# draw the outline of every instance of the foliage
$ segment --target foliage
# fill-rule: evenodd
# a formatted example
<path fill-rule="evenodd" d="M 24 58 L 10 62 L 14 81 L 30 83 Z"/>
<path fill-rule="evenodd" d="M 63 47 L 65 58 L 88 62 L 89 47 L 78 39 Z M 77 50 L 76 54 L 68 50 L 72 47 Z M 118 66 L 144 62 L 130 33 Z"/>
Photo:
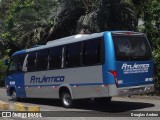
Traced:
<path fill-rule="evenodd" d="M 6 71 L 6 65 L 4 65 L 4 63 L 1 59 L 0 62 L 0 86 L 4 86 L 4 82 Z"/>
<path fill-rule="evenodd" d="M 140 30 L 144 32 L 145 32 L 152 44 L 153 54 L 155 65 L 154 74 L 155 72 L 155 83 L 156 93 L 160 92 L 160 0 L 146 0 L 148 1 L 144 1 L 142 5 L 143 6 L 142 9 L 142 15 L 144 19 L 144 28 Z"/>
<path fill-rule="evenodd" d="M 143 18 L 144 24 L 140 26 L 138 26 L 138 30 L 145 33 L 147 36 L 152 46 L 154 61 L 155 66 L 154 64 L 155 70 L 154 68 L 155 78 L 155 83 L 156 93 L 160 93 L 160 0 L 123 0 L 126 2 L 130 4 L 134 7 L 134 10 L 136 14 L 137 20 L 140 18 Z"/>
<path fill-rule="evenodd" d="M 14 1 L 10 2 L 8 9 L 4 11 L 7 11 L 7 15 L 2 15 L 1 18 L 3 18 L 3 31 L 1 34 L 1 38 L 3 38 L 5 45 L 7 48 L 12 50 L 10 54 L 20 49 L 25 49 L 23 48 L 29 47 L 35 43 L 42 42 L 43 38 L 46 35 L 44 34 L 42 35 L 43 31 L 44 33 L 44 28 L 47 26 L 53 25 L 54 21 L 50 15 L 49 17 L 49 13 L 52 11 L 51 7 L 55 5 L 55 1 L 51 0 L 12 0 Z M 0 9 L 4 9 L 2 6 L 4 5 L 1 5 L 2 8 Z M 30 39 L 30 36 L 32 36 L 32 39 Z M 5 3 L 4 0 L 3 0 L 3 4 Z"/>

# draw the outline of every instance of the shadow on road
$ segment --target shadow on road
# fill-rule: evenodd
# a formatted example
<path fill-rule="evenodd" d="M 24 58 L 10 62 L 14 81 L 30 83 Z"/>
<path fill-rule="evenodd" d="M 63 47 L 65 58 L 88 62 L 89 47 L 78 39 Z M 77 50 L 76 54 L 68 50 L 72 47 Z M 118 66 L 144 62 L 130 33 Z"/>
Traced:
<path fill-rule="evenodd" d="M 88 103 L 84 104 L 84 103 L 80 105 L 77 105 L 76 108 L 79 109 L 95 110 L 96 111 L 107 112 L 114 113 L 119 112 L 117 113 L 122 112 L 124 112 L 136 110 L 146 108 L 153 107 L 156 105 L 148 103 L 136 102 L 129 102 L 125 101 L 127 102 L 121 101 L 113 101 L 107 104 L 106 102 L 106 104 L 94 103 L 86 104 Z"/>
<path fill-rule="evenodd" d="M 79 109 L 95 111 L 103 112 L 114 113 L 124 112 L 136 110 L 146 108 L 154 107 L 156 105 L 149 103 L 137 102 L 117 101 L 113 101 L 107 104 L 102 104 L 94 102 L 94 101 L 83 100 L 81 101 L 76 101 L 75 105 L 74 105 L 73 109 Z M 22 101 L 24 103 L 28 103 L 41 105 L 45 105 L 58 107 L 62 107 L 62 106 L 59 100 L 51 99 L 26 99 Z"/>

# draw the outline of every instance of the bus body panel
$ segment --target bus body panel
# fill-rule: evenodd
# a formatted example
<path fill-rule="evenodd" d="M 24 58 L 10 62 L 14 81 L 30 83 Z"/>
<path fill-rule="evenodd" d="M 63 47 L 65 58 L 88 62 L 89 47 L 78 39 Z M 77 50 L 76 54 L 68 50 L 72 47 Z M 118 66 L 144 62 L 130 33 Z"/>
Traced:
<path fill-rule="evenodd" d="M 116 67 L 117 75 L 118 83 L 118 87 L 120 87 L 135 86 L 148 84 L 152 84 L 154 83 L 153 78 L 153 62 L 152 60 L 150 61 L 137 61 L 129 62 L 117 61 L 116 63 L 117 69 Z"/>
<path fill-rule="evenodd" d="M 108 86 L 109 91 L 108 95 L 111 96 L 124 95 L 141 94 L 145 93 L 152 92 L 154 91 L 154 87 L 153 70 L 154 65 L 153 60 L 134 61 L 123 60 L 121 61 L 116 60 L 116 53 L 112 35 L 110 32 L 105 32 L 104 34 L 105 52 L 105 63 L 103 66 L 103 83 Z M 115 76 L 109 72 L 113 70 L 116 74 L 116 76 Z M 146 41 L 148 44 L 147 38 Z M 138 34 L 137 34 L 135 35 L 140 35 Z M 128 37 L 128 35 L 125 36 Z M 150 49 L 150 44 L 149 47 Z M 116 84 L 117 81 L 117 86 Z"/>
<path fill-rule="evenodd" d="M 109 93 L 108 92 L 109 96 L 129 96 L 137 94 L 142 94 L 147 93 L 154 92 L 154 84 L 147 84 L 143 85 L 133 86 L 122 87 L 116 88 L 118 87 L 114 84 L 112 85 L 108 85 Z"/>
<path fill-rule="evenodd" d="M 59 92 L 58 92 L 56 87 L 60 87 L 59 86 L 64 84 L 68 84 L 72 87 L 76 87 L 81 88 L 81 86 L 90 86 L 101 85 L 103 84 L 102 71 L 102 65 L 100 65 L 98 66 L 83 67 L 77 68 L 61 69 L 57 70 L 53 70 L 34 72 L 30 72 L 25 74 L 25 78 L 26 94 L 27 97 L 37 97 L 52 98 L 56 97 L 55 98 L 59 97 Z M 73 97 L 76 98 L 80 98 L 90 94 L 90 92 L 86 91 L 79 91 L 79 94 L 73 92 Z M 42 94 L 37 94 L 37 92 L 39 92 Z"/>
<path fill-rule="evenodd" d="M 15 73 L 11 74 L 8 76 L 6 78 L 7 95 L 10 96 L 10 90 L 13 89 L 15 90 L 17 97 L 21 98 L 25 98 L 26 96 L 25 88 L 24 81 L 24 73 Z"/>
<path fill-rule="evenodd" d="M 115 56 L 114 47 L 111 34 L 110 32 L 105 32 L 104 35 L 105 51 L 105 64 L 103 66 L 103 80 L 104 84 L 110 84 L 108 85 L 113 84 L 115 84 L 114 77 L 110 74 L 109 73 L 108 74 L 109 70 L 114 70 L 116 69 L 115 60 Z"/>
<path fill-rule="evenodd" d="M 128 60 L 124 61 L 126 60 L 119 61 L 121 60 L 116 60 L 116 51 L 112 35 L 111 33 L 107 32 L 108 33 L 104 33 L 105 47 L 105 63 L 103 66 L 103 68 L 104 84 L 108 85 L 109 92 L 109 96 L 125 95 L 140 94 L 151 92 L 155 91 L 154 90 L 153 68 L 154 67 L 153 64 L 154 64 L 152 59 L 150 60 L 143 60 L 139 61 L 135 60 L 134 61 L 126 59 Z M 145 37 L 146 36 L 143 36 L 147 45 L 148 45 L 148 53 L 152 52 L 151 51 L 151 49 L 149 43 Z M 140 35 L 136 33 L 136 35 L 134 36 Z M 126 37 L 129 37 L 129 35 L 126 35 Z M 140 34 L 141 36 L 144 34 Z"/>
<path fill-rule="evenodd" d="M 116 75 L 117 83 L 119 88 L 121 87 L 138 86 L 148 84 L 152 84 L 154 83 L 153 76 L 153 60 L 151 52 L 151 48 L 149 43 L 145 35 L 140 33 L 141 34 L 139 34 L 132 32 L 125 32 L 120 34 L 112 34 L 112 40 L 114 43 L 115 56 L 116 60 L 115 62 L 116 68 Z"/>

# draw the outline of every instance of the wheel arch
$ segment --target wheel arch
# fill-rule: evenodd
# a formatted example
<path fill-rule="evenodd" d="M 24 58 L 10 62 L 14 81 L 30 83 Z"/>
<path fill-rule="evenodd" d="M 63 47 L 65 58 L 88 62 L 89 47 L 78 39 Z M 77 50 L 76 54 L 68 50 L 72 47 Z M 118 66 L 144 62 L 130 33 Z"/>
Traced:
<path fill-rule="evenodd" d="M 69 84 L 64 84 L 60 86 L 59 89 L 59 98 L 61 98 L 61 94 L 62 96 L 63 91 L 68 91 L 70 94 L 73 100 L 73 98 L 74 98 L 71 87 Z"/>

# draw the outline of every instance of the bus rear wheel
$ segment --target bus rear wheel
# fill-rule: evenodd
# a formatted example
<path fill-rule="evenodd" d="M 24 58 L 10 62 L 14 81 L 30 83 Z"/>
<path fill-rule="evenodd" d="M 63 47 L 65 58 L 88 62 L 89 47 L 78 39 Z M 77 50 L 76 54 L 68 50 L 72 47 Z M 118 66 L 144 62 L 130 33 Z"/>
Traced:
<path fill-rule="evenodd" d="M 64 91 L 61 96 L 61 100 L 63 107 L 68 108 L 72 107 L 73 105 L 73 100 L 70 93 L 68 92 L 70 91 Z"/>

